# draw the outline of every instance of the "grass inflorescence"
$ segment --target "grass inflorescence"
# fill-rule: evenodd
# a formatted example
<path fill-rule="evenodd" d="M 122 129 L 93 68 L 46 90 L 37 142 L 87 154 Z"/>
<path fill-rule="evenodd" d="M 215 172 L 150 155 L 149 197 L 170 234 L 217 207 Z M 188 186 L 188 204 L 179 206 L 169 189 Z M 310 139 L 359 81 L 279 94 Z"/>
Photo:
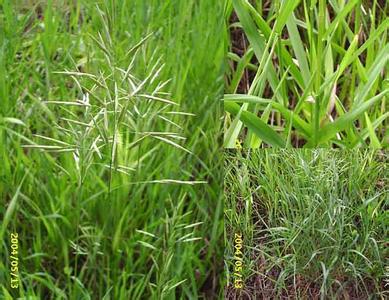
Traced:
<path fill-rule="evenodd" d="M 220 160 L 216 154 L 219 150 L 221 106 L 219 100 L 223 90 L 222 67 L 224 52 L 219 34 L 222 23 L 223 5 L 205 1 L 142 1 L 134 0 L 112 1 L 0 1 L 0 207 L 1 225 L 0 296 L 57 299 L 160 299 L 217 297 L 222 267 L 222 218 Z M 11 289 L 9 283 L 8 239 L 11 232 L 17 232 L 19 237 L 19 268 L 21 283 L 18 289 Z"/>

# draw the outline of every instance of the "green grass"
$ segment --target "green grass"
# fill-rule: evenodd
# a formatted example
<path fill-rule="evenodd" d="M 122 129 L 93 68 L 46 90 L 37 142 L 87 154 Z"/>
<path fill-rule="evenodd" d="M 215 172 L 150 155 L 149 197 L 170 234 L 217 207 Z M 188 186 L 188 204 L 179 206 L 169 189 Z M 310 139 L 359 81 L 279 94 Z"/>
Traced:
<path fill-rule="evenodd" d="M 224 123 L 224 147 L 231 148 L 242 146 L 246 148 L 272 147 L 341 148 L 370 147 L 375 149 L 389 147 L 388 112 L 388 66 L 389 52 L 388 35 L 389 21 L 387 16 L 388 6 L 387 1 L 365 1 L 361 0 L 345 1 L 322 0 L 316 1 L 295 0 L 289 1 L 229 0 L 226 17 L 229 21 L 230 37 L 226 38 L 229 48 L 224 101 L 226 116 Z"/>
<path fill-rule="evenodd" d="M 226 267 L 228 271 L 226 297 L 230 299 L 246 294 L 255 299 L 279 299 L 283 297 L 290 299 L 383 299 L 388 296 L 385 286 L 387 280 L 387 237 L 388 216 L 387 212 L 389 184 L 388 153 L 363 150 L 330 150 L 318 149 L 282 150 L 268 149 L 264 150 L 227 151 L 225 155 L 225 188 L 226 202 L 225 206 L 226 248 Z M 233 236 L 237 231 L 243 234 L 244 263 L 243 270 L 245 285 L 243 290 L 233 289 Z"/>
<path fill-rule="evenodd" d="M 223 92 L 222 63 L 224 56 L 222 29 L 223 3 L 211 1 L 145 0 L 99 1 L 22 1 L 18 2 L 3 0 L 0 4 L 0 211 L 1 220 L 0 299 L 21 297 L 27 299 L 191 299 L 218 296 L 222 270 L 222 244 L 221 160 L 219 152 L 221 106 L 219 100 Z M 21 283 L 18 289 L 10 289 L 10 232 L 19 233 L 19 268 Z"/>

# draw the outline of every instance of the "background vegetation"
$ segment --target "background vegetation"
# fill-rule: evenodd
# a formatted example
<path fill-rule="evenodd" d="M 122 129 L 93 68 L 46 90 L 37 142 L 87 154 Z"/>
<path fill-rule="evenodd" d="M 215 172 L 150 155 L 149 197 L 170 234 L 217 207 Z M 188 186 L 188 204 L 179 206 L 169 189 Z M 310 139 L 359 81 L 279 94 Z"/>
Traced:
<path fill-rule="evenodd" d="M 388 154 L 384 152 L 349 150 L 276 150 L 268 149 L 264 151 L 230 151 L 225 153 L 226 237 L 226 263 L 229 270 L 226 298 L 279 299 L 383 299 L 388 297 L 387 282 L 388 278 L 387 217 L 389 182 Z M 241 232 L 243 236 L 244 261 L 243 272 L 245 287 L 241 290 L 234 289 L 232 284 L 233 246 L 233 237 L 235 232 Z"/>
<path fill-rule="evenodd" d="M 229 23 L 230 36 L 227 40 L 229 45 L 229 68 L 227 72 L 224 105 L 227 113 L 224 124 L 224 145 L 228 148 L 243 147 L 248 148 L 271 147 L 304 147 L 308 148 L 323 147 L 351 148 L 358 147 L 387 148 L 389 144 L 388 117 L 388 63 L 389 55 L 388 32 L 388 1 L 340 0 L 293 0 L 289 1 L 229 0 L 226 18 Z"/>
<path fill-rule="evenodd" d="M 221 33 L 223 16 L 223 3 L 218 1 L 140 0 L 100 1 L 14 1 L 2 0 L 0 4 L 0 199 L 1 232 L 0 298 L 23 297 L 30 299 L 177 299 L 217 297 L 219 282 L 222 278 L 222 243 L 221 161 L 219 150 L 221 108 L 219 100 L 223 90 L 222 67 L 224 52 Z M 19 290 L 10 290 L 9 264 L 10 232 L 19 233 L 19 264 L 21 283 Z"/>

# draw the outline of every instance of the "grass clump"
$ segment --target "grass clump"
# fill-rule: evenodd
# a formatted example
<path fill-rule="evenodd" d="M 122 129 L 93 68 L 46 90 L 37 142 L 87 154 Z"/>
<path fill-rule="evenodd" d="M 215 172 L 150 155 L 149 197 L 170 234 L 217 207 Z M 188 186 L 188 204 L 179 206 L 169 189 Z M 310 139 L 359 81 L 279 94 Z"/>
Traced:
<path fill-rule="evenodd" d="M 224 52 L 219 36 L 222 17 L 222 3 L 190 1 L 25 1 L 17 2 L 0 0 L 0 162 L 0 206 L 1 226 L 0 295 L 6 297 L 61 299 L 173 299 L 217 297 L 221 268 L 222 208 L 220 190 L 220 159 L 215 155 L 219 150 L 219 120 L 222 112 L 218 102 L 222 93 L 222 64 Z M 10 289 L 9 235 L 12 231 L 19 234 L 19 289 Z"/>
<path fill-rule="evenodd" d="M 226 166 L 225 188 L 226 198 L 226 226 L 229 239 L 226 249 L 226 260 L 228 269 L 232 271 L 233 257 L 232 235 L 239 230 L 244 236 L 245 259 L 244 268 L 245 287 L 241 290 L 234 289 L 231 283 L 226 287 L 226 298 L 248 295 L 253 298 L 270 299 L 274 298 L 297 299 L 367 299 L 371 297 L 383 298 L 387 297 L 387 244 L 386 246 L 388 191 L 388 155 L 383 152 L 362 151 L 310 150 L 282 150 L 250 151 L 244 152 L 226 152 L 225 159 L 229 162 Z M 231 271 L 229 281 L 235 276 Z"/>
<path fill-rule="evenodd" d="M 227 16 L 230 30 L 228 59 L 229 67 L 226 76 L 224 103 L 226 114 L 224 125 L 225 134 L 224 145 L 228 148 L 234 148 L 240 145 L 246 148 L 273 147 L 304 147 L 309 148 L 322 147 L 351 148 L 356 147 L 387 148 L 389 144 L 388 135 L 388 70 L 389 46 L 387 38 L 389 22 L 387 17 L 388 5 L 387 1 L 328 1 L 324 0 L 316 1 L 294 0 L 290 1 L 230 0 Z"/>

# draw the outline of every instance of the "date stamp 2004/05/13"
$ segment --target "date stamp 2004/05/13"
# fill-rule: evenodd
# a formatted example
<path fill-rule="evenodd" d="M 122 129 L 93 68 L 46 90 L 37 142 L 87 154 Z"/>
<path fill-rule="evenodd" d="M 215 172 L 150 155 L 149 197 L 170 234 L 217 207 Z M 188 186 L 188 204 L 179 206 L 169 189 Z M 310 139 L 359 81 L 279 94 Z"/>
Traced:
<path fill-rule="evenodd" d="M 19 287 L 19 265 L 18 250 L 19 246 L 18 239 L 18 234 L 16 233 L 11 233 L 10 238 L 11 245 L 10 254 L 10 274 L 11 278 L 10 283 L 12 289 L 20 288 Z"/>
<path fill-rule="evenodd" d="M 237 289 L 242 289 L 243 287 L 242 271 L 243 267 L 243 239 L 242 234 L 238 233 L 235 233 L 234 240 L 234 274 L 233 272 L 234 278 L 234 287 Z"/>

